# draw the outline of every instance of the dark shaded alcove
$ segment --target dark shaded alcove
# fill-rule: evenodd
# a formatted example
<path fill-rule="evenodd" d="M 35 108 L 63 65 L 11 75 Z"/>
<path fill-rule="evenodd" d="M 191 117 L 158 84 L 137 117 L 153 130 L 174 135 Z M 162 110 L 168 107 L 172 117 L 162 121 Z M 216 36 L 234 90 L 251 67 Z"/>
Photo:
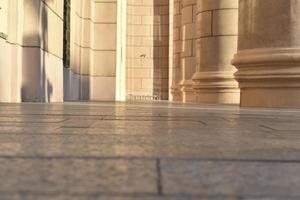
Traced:
<path fill-rule="evenodd" d="M 70 66 L 70 10 L 71 12 L 70 5 L 70 0 L 64 0 L 64 21 L 63 44 L 63 61 L 64 67 L 69 68 Z"/>

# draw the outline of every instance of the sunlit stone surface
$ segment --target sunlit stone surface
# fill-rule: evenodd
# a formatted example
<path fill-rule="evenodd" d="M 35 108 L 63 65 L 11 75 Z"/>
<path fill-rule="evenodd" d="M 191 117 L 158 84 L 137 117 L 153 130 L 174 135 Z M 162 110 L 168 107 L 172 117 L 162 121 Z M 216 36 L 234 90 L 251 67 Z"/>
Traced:
<path fill-rule="evenodd" d="M 218 200 L 299 199 L 300 195 L 300 110 L 268 110 L 242 109 L 232 106 L 197 106 L 185 104 L 175 104 L 155 103 L 151 104 L 133 103 L 67 103 L 63 104 L 0 104 L 0 200 L 29 200 L 33 199 L 50 200 L 89 200 L 188 200 L 209 199 Z"/>

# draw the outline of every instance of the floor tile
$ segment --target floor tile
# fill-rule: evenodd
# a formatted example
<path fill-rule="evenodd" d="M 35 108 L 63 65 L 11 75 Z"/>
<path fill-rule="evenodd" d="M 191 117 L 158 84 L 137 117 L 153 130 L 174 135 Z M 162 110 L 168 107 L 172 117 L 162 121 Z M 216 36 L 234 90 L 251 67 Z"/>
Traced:
<path fill-rule="evenodd" d="M 0 181 L 0 192 L 22 192 L 45 193 L 81 193 L 85 194 L 102 192 L 103 193 L 151 193 L 156 194 L 157 192 L 156 180 L 157 178 L 155 162 L 150 160 L 135 160 L 113 159 L 101 159 L 97 160 L 85 159 L 70 159 L 66 158 L 62 159 L 45 159 L 41 158 L 31 159 L 6 159 L 2 158 L 0 161 L 0 179 L 5 181 Z"/>
<path fill-rule="evenodd" d="M 268 195 L 281 196 L 285 195 L 300 196 L 300 176 L 298 172 L 300 169 L 300 163 L 256 162 L 226 162 L 204 161 L 183 161 L 163 160 L 161 163 L 161 171 L 163 190 L 164 194 L 186 194 L 209 195 L 217 194 L 222 195 L 255 195 L 259 196 Z"/>

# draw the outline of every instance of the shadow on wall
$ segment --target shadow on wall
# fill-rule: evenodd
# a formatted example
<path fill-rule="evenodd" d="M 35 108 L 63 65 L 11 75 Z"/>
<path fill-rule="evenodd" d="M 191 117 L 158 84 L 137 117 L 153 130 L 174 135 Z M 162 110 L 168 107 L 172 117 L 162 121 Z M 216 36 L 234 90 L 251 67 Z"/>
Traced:
<path fill-rule="evenodd" d="M 53 3 L 53 0 L 46 0 L 44 1 L 36 1 L 37 3 L 28 4 L 30 7 L 28 11 L 31 16 L 35 16 L 36 18 L 40 18 L 38 22 L 40 27 L 40 31 L 30 35 L 29 34 L 23 37 L 24 45 L 22 56 L 22 77 L 21 100 L 23 102 L 47 102 L 56 101 L 61 98 L 56 96 L 59 95 L 63 96 L 63 100 L 75 101 L 78 100 L 89 100 L 90 96 L 89 92 L 90 78 L 88 75 L 79 75 L 82 71 L 81 68 L 84 64 L 82 61 L 82 57 L 86 52 L 77 46 L 73 51 L 76 61 L 72 63 L 72 69 L 67 65 L 61 70 L 57 71 L 57 67 L 59 67 L 63 64 L 52 60 L 53 56 L 49 54 L 49 42 L 51 42 L 51 35 L 49 35 L 49 26 L 48 11 L 49 13 L 48 7 L 41 4 L 45 2 L 49 5 Z M 63 47 L 65 52 L 68 48 L 68 53 L 63 55 L 65 59 L 70 59 L 70 1 L 68 0 L 63 1 L 68 4 L 68 9 L 64 9 L 64 14 L 66 16 L 64 23 L 64 43 L 68 40 L 68 46 Z M 54 94 L 54 90 L 63 92 L 63 94 Z M 63 83 L 59 85 L 61 83 L 55 81 L 61 80 L 59 79 L 62 78 Z M 56 72 L 63 73 L 63 77 Z M 54 89 L 54 84 L 53 80 L 57 83 Z"/>
<path fill-rule="evenodd" d="M 64 79 L 64 101 L 76 101 L 81 100 L 86 101 L 90 100 L 90 76 L 88 75 L 83 75 L 77 74 L 72 71 L 72 69 L 64 67 L 63 75 Z"/>
<path fill-rule="evenodd" d="M 169 4 L 161 3 L 164 1 L 158 0 L 154 0 L 153 9 L 154 7 L 153 36 L 153 57 L 154 61 L 153 72 L 153 96 L 158 98 L 162 100 L 168 100 L 169 84 L 169 57 L 168 59 L 169 51 Z"/>
<path fill-rule="evenodd" d="M 48 34 L 48 12 L 46 6 L 38 4 L 29 4 L 32 5 L 30 12 L 35 16 L 41 16 L 40 23 L 41 21 L 41 33 L 36 35 L 28 36 L 23 37 L 23 41 L 26 45 L 30 47 L 23 48 L 22 61 L 22 77 L 21 100 L 23 102 L 51 102 L 52 97 L 53 93 L 53 86 L 51 82 L 47 77 L 46 72 L 46 65 L 48 46 L 49 35 Z M 38 8 L 35 6 L 41 6 L 41 10 Z M 36 44 L 33 46 L 30 44 Z M 53 1 L 49 0 L 47 1 Z"/>

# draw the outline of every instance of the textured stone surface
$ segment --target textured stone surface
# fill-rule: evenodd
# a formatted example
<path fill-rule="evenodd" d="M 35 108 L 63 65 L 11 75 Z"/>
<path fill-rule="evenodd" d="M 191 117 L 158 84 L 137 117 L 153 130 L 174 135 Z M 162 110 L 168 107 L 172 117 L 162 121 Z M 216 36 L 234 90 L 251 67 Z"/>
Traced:
<path fill-rule="evenodd" d="M 300 70 L 299 65 L 300 51 L 299 47 L 300 41 L 298 36 L 300 32 L 300 24 L 299 22 L 300 12 L 299 8 L 300 0 L 279 0 L 275 1 L 269 0 L 262 1 L 258 0 L 239 0 L 239 25 L 238 50 L 231 63 L 238 69 L 235 74 L 235 78 L 239 83 L 241 90 L 241 96 L 240 105 L 246 107 L 255 107 L 300 108 L 300 91 L 298 86 L 300 82 Z"/>
<path fill-rule="evenodd" d="M 231 64 L 232 59 L 237 50 L 238 36 L 238 8 L 237 10 L 238 0 L 197 0 L 197 28 L 196 51 L 197 69 L 192 78 L 194 86 L 194 90 L 197 102 L 205 103 L 228 104 L 239 104 L 240 95 L 239 86 L 234 78 L 234 74 L 236 70 Z"/>
<path fill-rule="evenodd" d="M 300 164 L 298 163 L 257 162 L 236 162 L 196 161 L 162 161 L 161 165 L 162 181 L 165 193 L 185 193 L 189 194 L 191 193 L 203 195 L 223 194 L 224 195 L 243 195 L 247 194 L 258 195 L 286 195 L 290 194 L 299 195 L 300 184 L 300 176 L 296 175 L 300 168 Z"/>
<path fill-rule="evenodd" d="M 185 197 L 148 197 L 139 195 L 126 197 L 118 195 L 115 196 L 99 195 L 84 196 L 80 195 L 4 195 L 6 196 L 1 196 L 1 200 L 33 200 L 31 199 L 38 200 L 63 200 L 67 199 L 78 200 L 142 200 L 190 200 L 189 198 Z M 197 200 L 206 200 L 206 198 L 201 199 L 197 198 Z M 222 200 L 219 198 L 217 198 L 213 200 Z M 227 199 L 230 200 L 236 200 L 234 199 Z"/>
<path fill-rule="evenodd" d="M 282 199 L 295 200 L 300 198 L 300 177 L 298 173 L 300 169 L 300 137 L 298 133 L 300 128 L 300 110 L 276 110 L 242 109 L 232 106 L 203 106 L 161 103 L 157 104 L 127 103 L 67 103 L 63 104 L 0 104 L 0 200 L 66 200 L 70 199 L 79 200 L 184 200 L 278 200 Z"/>
<path fill-rule="evenodd" d="M 154 0 L 142 1 L 129 0 L 126 7 L 127 13 L 126 36 L 127 34 L 126 43 L 126 98 L 133 100 L 134 99 L 164 99 L 164 100 L 168 99 L 169 57 L 169 22 L 169 0 L 152 1 Z"/>
<path fill-rule="evenodd" d="M 39 157 L 30 159 L 10 158 L 4 158 L 0 159 L 1 164 L 0 169 L 0 174 L 1 180 L 7 180 L 0 183 L 0 192 L 17 192 L 54 193 L 109 193 L 113 192 L 118 193 L 156 193 L 156 168 L 155 161 L 147 160 L 98 159 L 71 159 L 67 158 L 59 159 L 47 159 Z"/>

